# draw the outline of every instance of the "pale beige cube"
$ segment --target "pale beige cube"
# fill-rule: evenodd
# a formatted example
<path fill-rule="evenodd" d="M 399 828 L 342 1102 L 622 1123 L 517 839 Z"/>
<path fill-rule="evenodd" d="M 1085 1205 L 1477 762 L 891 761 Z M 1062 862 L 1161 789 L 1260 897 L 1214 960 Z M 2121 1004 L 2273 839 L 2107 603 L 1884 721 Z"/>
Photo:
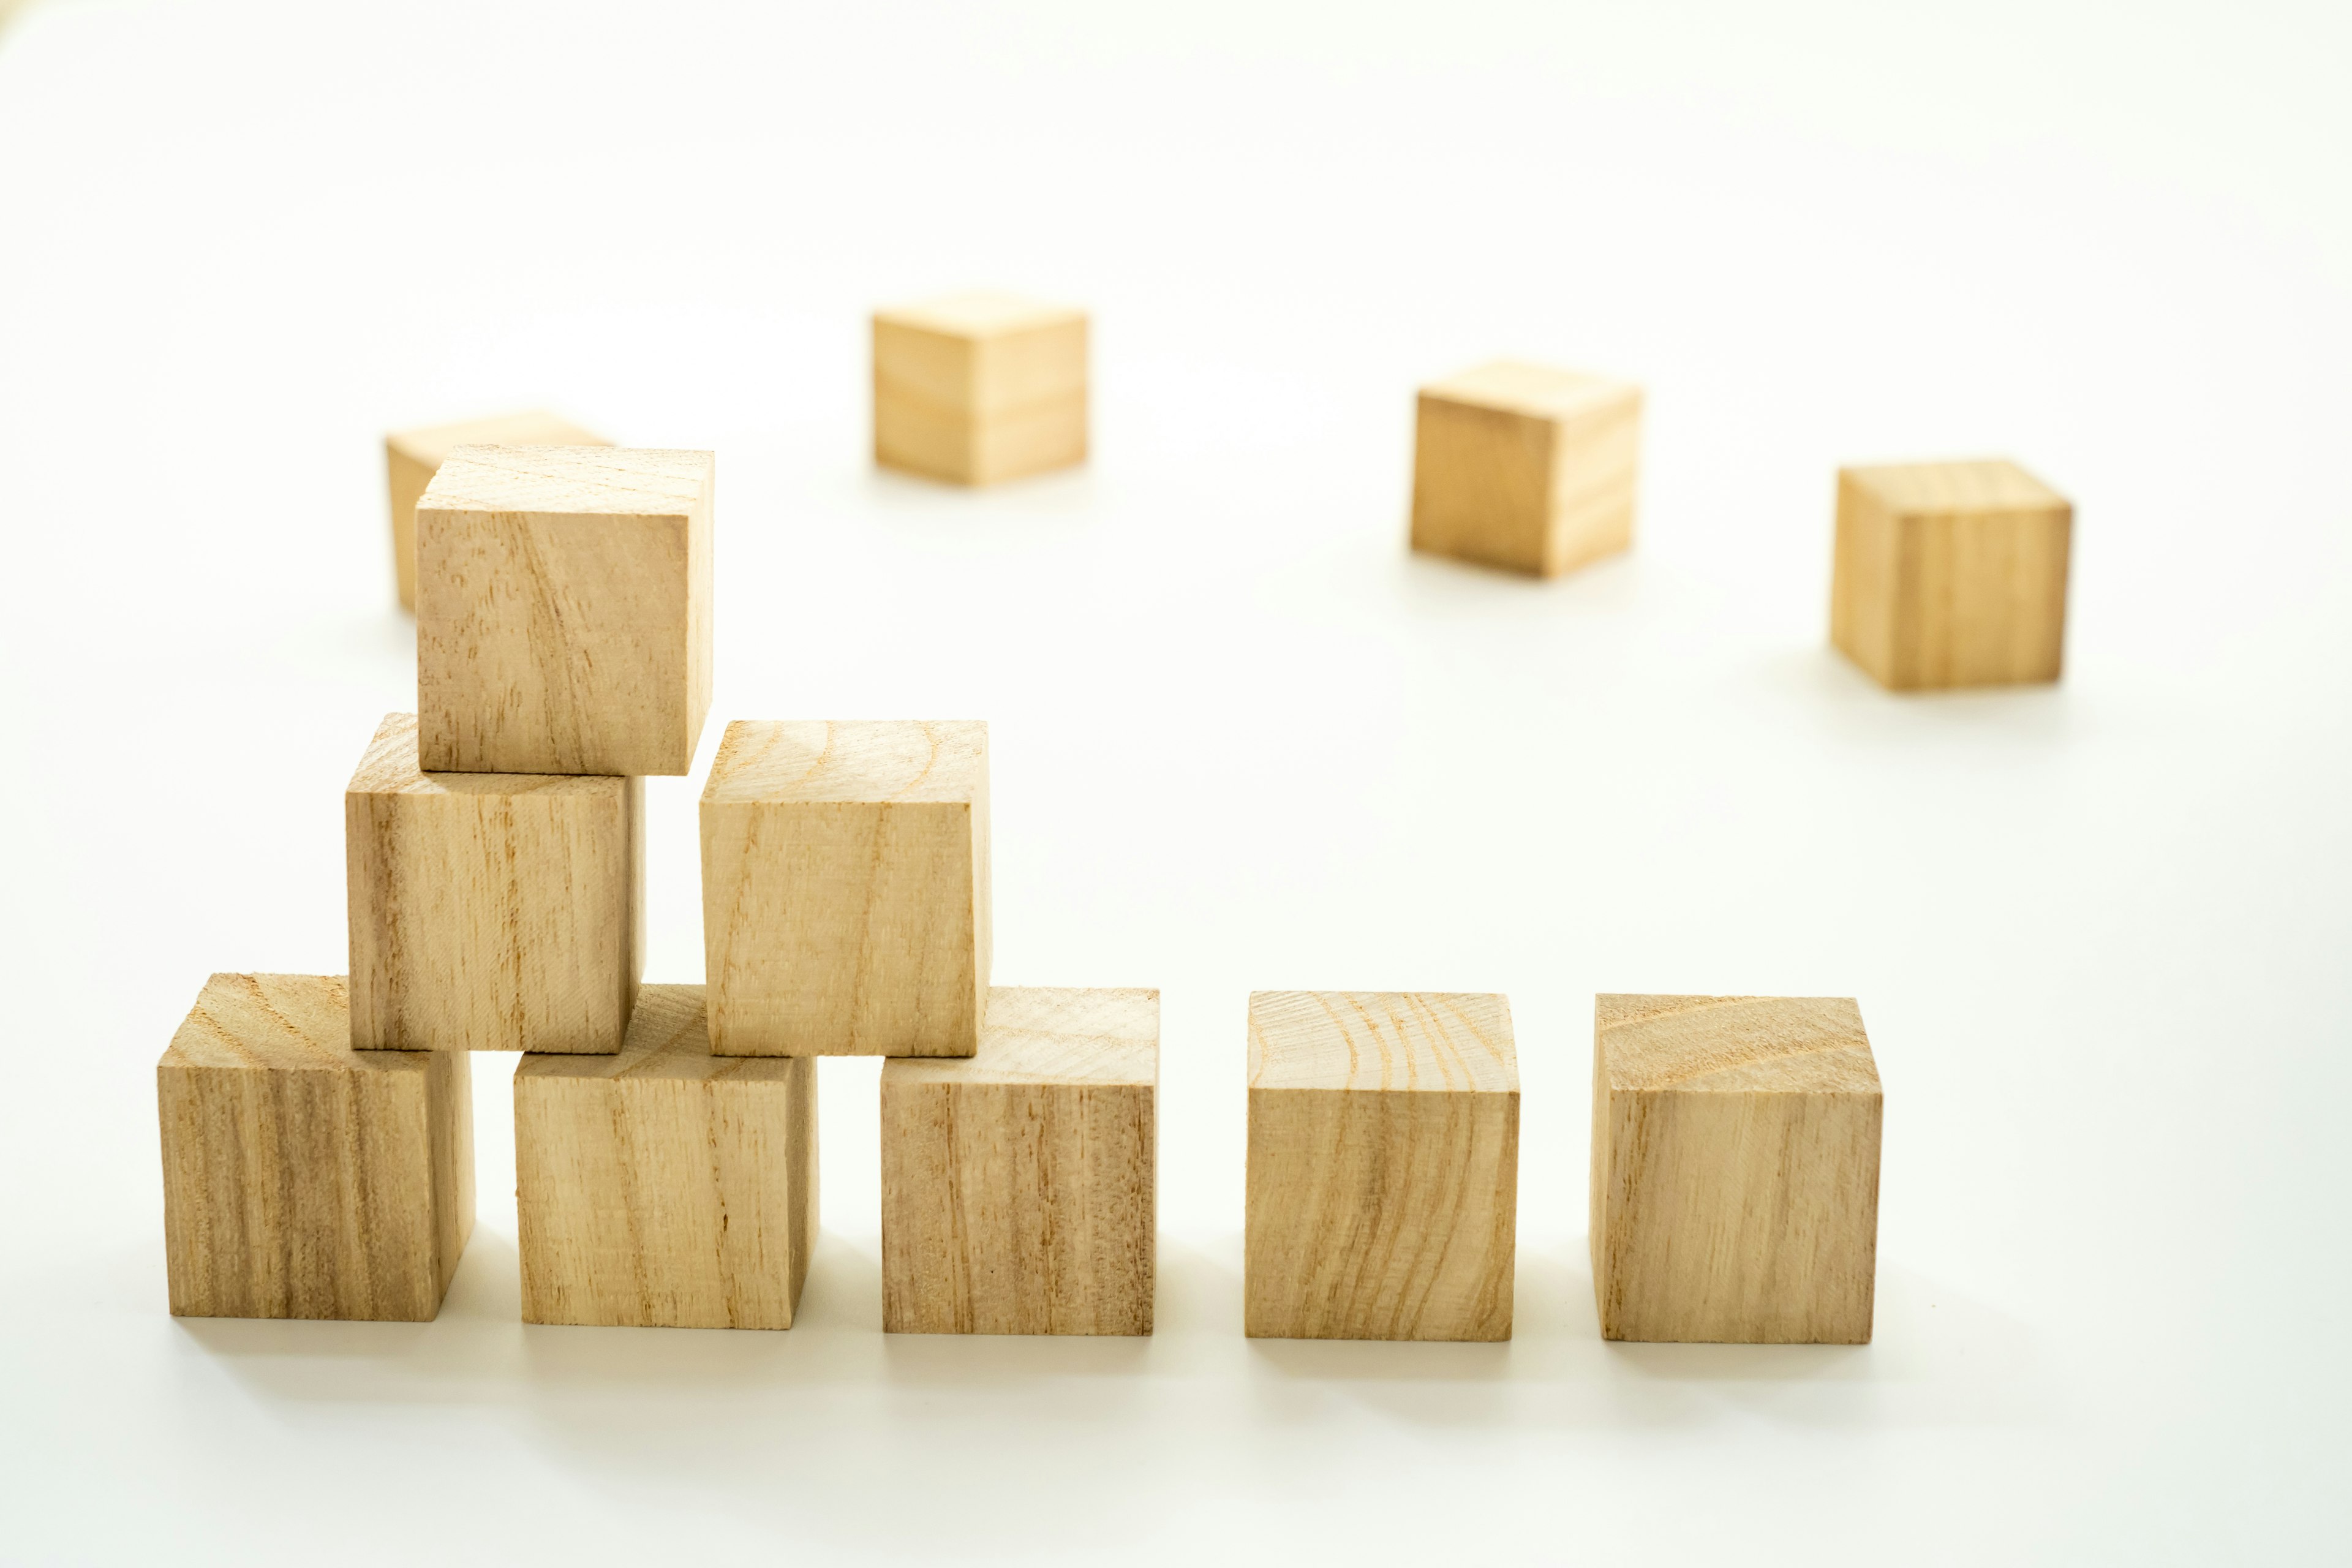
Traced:
<path fill-rule="evenodd" d="M 713 456 L 709 452 L 592 447 L 467 447 L 449 454 L 418 503 L 418 693 L 422 764 L 431 771 L 679 776 L 689 772 L 710 699 Z"/>
<path fill-rule="evenodd" d="M 1416 550 L 1549 578 L 1630 547 L 1635 521 L 1643 393 L 1631 384 L 1588 374 L 1507 361 L 1491 363 L 1421 388 L 1418 398 L 1411 541 Z"/>
<path fill-rule="evenodd" d="M 1082 463 L 1088 442 L 1087 321 L 1084 312 L 1000 293 L 971 292 L 923 304 L 877 311 L 873 318 L 874 435 L 877 463 L 929 478 L 982 486 Z"/>
<path fill-rule="evenodd" d="M 1249 1013 L 1244 1329 L 1250 1337 L 1465 1341 L 1508 1340 L 1513 1324 L 1519 1087 L 1507 1001 L 1494 994 L 1282 992 L 1252 994 Z"/>
<path fill-rule="evenodd" d="M 1153 1330 L 1159 994 L 1151 989 L 992 988 L 978 1053 L 970 1058 L 898 1058 L 886 1063 L 881 1079 L 884 1328 L 892 1332 L 1141 1335 Z"/>
<path fill-rule="evenodd" d="M 392 433 L 384 438 L 397 593 L 402 607 L 414 611 L 416 605 L 415 512 L 417 504 L 444 460 L 458 447 L 482 445 L 524 447 L 557 446 L 593 447 L 612 445 L 605 438 L 542 410 Z"/>
<path fill-rule="evenodd" d="M 1601 1332 L 1606 1339 L 1676 1342 L 1864 1343 L 1872 1338 L 1882 1090 L 1857 1005 L 1849 999 L 1601 994 L 1596 1004 L 1590 1241 Z"/>
<path fill-rule="evenodd" d="M 1990 460 L 1848 468 L 1839 474 L 1832 611 L 1832 643 L 1886 688 L 1910 689 L 2057 681 L 2062 672 L 2073 515 L 2071 502 L 2011 461 Z"/>
<path fill-rule="evenodd" d="M 712 1048 L 721 1055 L 971 1056 L 977 1049 L 990 969 L 987 731 L 982 721 L 736 721 L 728 726 L 701 798 L 704 918 Z"/>
<path fill-rule="evenodd" d="M 170 1310 L 180 1316 L 418 1321 L 434 1319 L 472 1230 L 474 1198 L 470 1080 L 467 1058 L 442 1052 L 353 1052 L 343 978 L 335 976 L 223 973 L 211 976 L 157 1066 Z"/>
<path fill-rule="evenodd" d="M 417 767 L 417 718 L 395 713 L 383 720 L 346 792 L 347 905 L 351 977 L 351 1043 L 355 1049 L 505 1050 L 609 1055 L 620 1049 L 644 963 L 644 781 L 608 776 L 426 773 Z"/>

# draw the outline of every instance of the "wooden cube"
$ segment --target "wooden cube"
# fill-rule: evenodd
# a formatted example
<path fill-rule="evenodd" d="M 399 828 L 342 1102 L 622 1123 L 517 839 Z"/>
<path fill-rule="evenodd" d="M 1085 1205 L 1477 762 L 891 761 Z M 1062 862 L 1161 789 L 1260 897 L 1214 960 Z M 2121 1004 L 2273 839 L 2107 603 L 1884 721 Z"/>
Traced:
<path fill-rule="evenodd" d="M 1513 1323 L 1518 1114 L 1517 1072 L 1507 1001 L 1496 994 L 1255 993 L 1250 997 L 1244 1329 L 1251 1337 L 1462 1341 L 1508 1340 Z"/>
<path fill-rule="evenodd" d="M 1081 463 L 1087 452 L 1087 320 L 1083 312 L 1000 294 L 973 292 L 906 309 L 877 311 L 873 320 L 874 429 L 877 463 L 935 479 L 980 486 Z"/>
<path fill-rule="evenodd" d="M 702 985 L 646 985 L 619 1057 L 525 1056 L 513 1083 L 523 1319 L 532 1323 L 787 1330 L 793 1323 L 817 1226 L 816 1080 L 811 1059 L 727 1060 L 709 1054 Z"/>
<path fill-rule="evenodd" d="M 1832 618 L 1832 642 L 1886 688 L 1900 689 L 2054 681 L 2061 675 L 2072 521 L 2072 504 L 2011 462 L 1982 461 L 1843 469 L 1839 476 Z"/>
<path fill-rule="evenodd" d="M 157 1066 L 170 1310 L 182 1316 L 424 1321 L 434 1319 L 474 1226 L 471 1083 L 467 1058 L 442 1052 L 353 1052 L 341 977 L 264 974 L 213 974 Z"/>
<path fill-rule="evenodd" d="M 545 412 L 530 412 L 390 434 L 385 442 L 397 589 L 400 605 L 413 612 L 416 605 L 415 511 L 418 502 L 444 460 L 456 447 L 471 445 L 608 447 L 606 439 Z"/>
<path fill-rule="evenodd" d="M 1509 362 L 1495 362 L 1420 389 L 1418 403 L 1411 542 L 1415 550 L 1549 577 L 1630 547 L 1634 524 L 1643 394 L 1636 386 L 1600 377 Z"/>
<path fill-rule="evenodd" d="M 644 786 L 641 778 L 424 773 L 418 769 L 416 717 L 394 713 L 383 721 L 346 789 L 347 884 L 351 977 L 350 1044 L 356 1049 L 509 1050 L 610 1055 L 620 1050 L 644 964 Z"/>
<path fill-rule="evenodd" d="M 976 721 L 732 722 L 728 726 L 701 798 L 704 916 L 712 1049 L 720 1055 L 972 1056 L 977 1049 L 990 970 L 986 724 Z"/>
<path fill-rule="evenodd" d="M 1159 995 L 1155 990 L 992 988 L 978 1055 L 965 1059 L 894 1059 L 882 1072 L 884 1328 L 891 1332 L 1146 1335 L 1153 1331 Z"/>
<path fill-rule="evenodd" d="M 418 504 L 418 693 L 423 764 L 430 770 L 529 773 L 687 774 L 710 698 L 713 457 L 709 452 L 585 447 L 458 447 L 443 464 Z"/>
<path fill-rule="evenodd" d="M 1638 1341 L 1862 1343 L 1871 1339 L 1882 1100 L 1874 1063 L 1855 1002 L 1843 998 L 1601 995 L 1596 1009 L 1591 1238 L 1596 1295 L 1604 1338 Z"/>

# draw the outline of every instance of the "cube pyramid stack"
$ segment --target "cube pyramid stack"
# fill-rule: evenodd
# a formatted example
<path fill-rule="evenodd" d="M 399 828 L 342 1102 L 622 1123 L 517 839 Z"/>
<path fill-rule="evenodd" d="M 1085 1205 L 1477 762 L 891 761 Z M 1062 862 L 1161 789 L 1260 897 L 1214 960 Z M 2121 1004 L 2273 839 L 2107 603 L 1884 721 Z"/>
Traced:
<path fill-rule="evenodd" d="M 976 722 L 739 722 L 730 726 L 701 802 L 709 984 L 644 985 L 645 775 L 689 773 L 711 700 L 712 454 L 580 445 L 464 445 L 444 453 L 414 503 L 419 712 L 383 717 L 346 789 L 350 976 L 215 975 L 159 1065 L 172 1309 L 179 1314 L 420 1320 L 436 1316 L 474 1219 L 469 1052 L 520 1052 L 514 1087 L 523 1315 L 530 1322 L 782 1329 L 793 1324 L 816 1230 L 816 1056 L 877 1055 L 954 1064 L 886 1100 L 919 1109 L 887 1120 L 885 1230 L 894 1328 L 945 1331 L 1143 1333 L 1151 1328 L 1158 993 L 990 989 L 986 725 Z"/>

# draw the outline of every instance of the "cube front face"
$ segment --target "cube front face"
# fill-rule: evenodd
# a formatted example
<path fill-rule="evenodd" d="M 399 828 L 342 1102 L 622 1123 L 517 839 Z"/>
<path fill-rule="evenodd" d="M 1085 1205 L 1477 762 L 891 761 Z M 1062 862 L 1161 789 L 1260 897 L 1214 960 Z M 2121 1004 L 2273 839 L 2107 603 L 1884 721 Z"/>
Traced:
<path fill-rule="evenodd" d="M 1245 1332 L 1254 1337 L 1489 1341 L 1509 1339 L 1513 1321 L 1518 1091 L 1507 1005 L 1496 994 L 1263 993 L 1252 996 L 1244 1301 Z"/>
<path fill-rule="evenodd" d="M 530 447 L 551 446 L 608 447 L 606 439 L 544 412 L 532 412 L 392 434 L 385 440 L 397 590 L 400 605 L 413 612 L 416 605 L 415 510 L 434 476 L 449 453 L 459 447 L 480 445 Z"/>
<path fill-rule="evenodd" d="M 416 767 L 416 719 L 397 713 L 385 719 L 346 791 L 347 888 L 352 974 L 351 1043 L 355 1049 L 506 1050 L 610 1055 L 621 1049 L 643 966 L 643 780 L 602 776 L 425 774 Z"/>
<path fill-rule="evenodd" d="M 1603 1336 L 1617 1341 L 1867 1343 L 1872 1330 L 1882 1095 L 1859 1014 L 1851 999 L 1601 996 L 1597 1006 L 1591 1203 L 1592 1263 Z"/>
<path fill-rule="evenodd" d="M 1501 361 L 1423 389 L 1418 401 L 1412 531 L 1413 549 L 1538 575 L 1556 575 L 1630 546 L 1635 517 L 1642 396 L 1637 388 L 1603 379 Z"/>
<path fill-rule="evenodd" d="M 473 1226 L 470 1079 L 462 1058 L 445 1053 L 352 1053 L 340 976 L 214 975 L 157 1067 L 171 1310 L 184 1316 L 418 1321 L 434 1318 Z"/>
<path fill-rule="evenodd" d="M 1138 1335 L 1152 1331 L 1155 1276 L 1158 993 L 1151 991 L 994 988 L 988 1003 L 989 1023 L 979 1053 L 971 1059 L 888 1062 L 882 1082 L 884 1318 L 888 1332 Z"/>
<path fill-rule="evenodd" d="M 928 477 L 969 484 L 988 484 L 1082 463 L 1087 451 L 1087 324 L 1082 313 L 1000 296 L 971 295 L 902 310 L 877 312 L 873 325 L 875 451 L 877 463 Z"/>
<path fill-rule="evenodd" d="M 1977 462 L 1841 470 L 1839 478 L 1832 622 L 1832 642 L 1884 685 L 1898 690 L 2053 681 L 2062 674 L 2072 505 L 2011 463 Z"/>
<path fill-rule="evenodd" d="M 421 761 L 429 771 L 621 775 L 688 773 L 710 699 L 711 454 L 580 447 L 467 447 L 450 455 L 418 505 L 418 679 Z"/>
<path fill-rule="evenodd" d="M 625 1049 L 618 1058 L 525 1057 L 515 1079 L 517 1176 L 525 1321 L 555 1324 L 782 1329 L 792 1326 L 817 1226 L 815 1073 L 813 1060 L 722 1060 L 709 1056 L 702 986 L 646 986 Z"/>
<path fill-rule="evenodd" d="M 730 725 L 701 803 L 707 967 L 713 1050 L 730 1056 L 873 1055 L 970 1057 L 977 1050 L 989 966 L 985 725 L 969 722 L 737 722 Z"/>

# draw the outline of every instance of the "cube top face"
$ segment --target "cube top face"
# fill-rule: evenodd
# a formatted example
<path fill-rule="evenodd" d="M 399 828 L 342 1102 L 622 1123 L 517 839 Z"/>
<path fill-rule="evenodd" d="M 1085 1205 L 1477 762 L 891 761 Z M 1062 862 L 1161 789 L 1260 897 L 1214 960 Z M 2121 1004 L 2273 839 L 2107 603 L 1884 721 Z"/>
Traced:
<path fill-rule="evenodd" d="M 286 1070 L 343 1070 L 421 1071 L 424 1064 L 405 1054 L 353 1051 L 351 1047 L 346 983 L 342 976 L 216 973 L 208 978 L 194 1007 L 177 1030 L 161 1064 L 165 1067 Z"/>
<path fill-rule="evenodd" d="M 877 310 L 874 315 L 877 325 L 902 327 L 973 341 L 1044 329 L 1085 322 L 1085 312 L 1072 308 L 1048 304 L 1002 291 L 970 290 L 917 304 Z"/>
<path fill-rule="evenodd" d="M 524 1057 L 515 1075 L 521 1079 L 576 1079 L 612 1081 L 792 1081 L 795 1072 L 795 1060 L 782 1058 L 723 1058 L 711 1055 L 707 1022 L 707 988 L 699 984 L 647 984 L 640 986 L 621 1051 L 612 1056 L 533 1054 Z"/>
<path fill-rule="evenodd" d="M 1694 1093 L 1878 1094 L 1881 1087 L 1857 1004 L 1851 998 L 1740 997 L 1601 994 L 1596 1001 L 1596 1033 L 1606 1085 L 1612 1089 Z"/>
<path fill-rule="evenodd" d="M 1055 1084 L 1157 1087 L 1160 1030 L 1159 991 L 1150 989 L 993 987 L 989 991 L 977 1054 L 962 1058 L 893 1058 L 884 1068 L 886 1082 L 905 1085 L 937 1082 L 962 1085 Z"/>
<path fill-rule="evenodd" d="M 1962 516 L 1998 512 L 2037 511 L 2071 508 L 2065 498 L 2011 461 L 1998 459 L 1854 468 L 1841 469 L 1841 479 L 1865 491 L 1895 516 Z"/>
<path fill-rule="evenodd" d="M 594 447 L 463 447 L 451 454 L 417 503 L 418 698 L 421 763 L 430 771 L 532 773 L 682 774 L 689 771 L 709 700 L 711 653 L 712 454 Z"/>
<path fill-rule="evenodd" d="M 362 795 L 406 795 L 424 799 L 522 795 L 618 799 L 627 786 L 625 779 L 609 775 L 523 774 L 479 773 L 425 773 L 419 768 L 418 720 L 415 714 L 395 713 L 385 716 L 347 786 L 347 794 Z"/>
<path fill-rule="evenodd" d="M 1601 376 L 1508 361 L 1494 361 L 1423 386 L 1423 396 L 1538 419 L 1568 421 L 1639 403 L 1642 393 L 1633 384 Z"/>
<path fill-rule="evenodd" d="M 429 469 L 437 469 L 458 447 L 475 446 L 610 447 L 607 439 L 546 411 L 531 411 L 392 433 L 385 438 L 389 451 Z"/>
<path fill-rule="evenodd" d="M 969 804 L 984 790 L 986 773 L 985 721 L 735 721 L 729 724 L 700 800 L 706 805 L 908 803 Z"/>
<path fill-rule="evenodd" d="M 1493 1093 L 1516 1095 L 1519 1085 L 1507 998 L 1492 994 L 1264 992 L 1251 994 L 1249 1005 L 1249 1084 L 1251 1089 Z"/>

